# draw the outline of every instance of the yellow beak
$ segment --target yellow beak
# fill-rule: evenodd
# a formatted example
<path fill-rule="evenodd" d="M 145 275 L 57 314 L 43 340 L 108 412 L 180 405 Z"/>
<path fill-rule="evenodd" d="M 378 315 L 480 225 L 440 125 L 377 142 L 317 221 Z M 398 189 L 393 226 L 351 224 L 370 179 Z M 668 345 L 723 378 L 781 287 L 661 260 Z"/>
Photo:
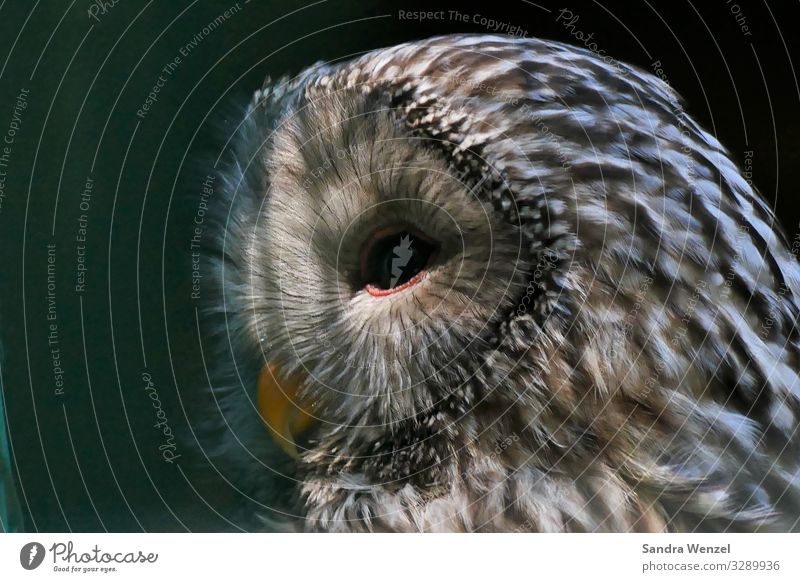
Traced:
<path fill-rule="evenodd" d="M 279 374 L 279 368 L 273 364 L 266 364 L 262 370 L 258 378 L 256 404 L 261 416 L 279 446 L 289 455 L 295 458 L 299 456 L 296 448 L 295 437 L 310 427 L 314 422 L 314 418 L 305 409 L 305 404 L 299 399 L 298 392 L 305 378 L 299 375 L 293 375 L 283 380 Z"/>

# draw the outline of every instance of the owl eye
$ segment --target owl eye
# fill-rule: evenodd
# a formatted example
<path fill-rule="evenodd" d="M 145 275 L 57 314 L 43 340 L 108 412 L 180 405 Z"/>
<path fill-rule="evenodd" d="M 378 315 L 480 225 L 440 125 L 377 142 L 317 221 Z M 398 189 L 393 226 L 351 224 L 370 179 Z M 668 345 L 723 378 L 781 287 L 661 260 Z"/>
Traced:
<path fill-rule="evenodd" d="M 422 234 L 412 229 L 402 228 L 381 229 L 373 234 L 362 250 L 360 258 L 361 283 L 367 292 L 374 296 L 386 296 L 410 287 L 422 280 L 436 252 L 438 245 Z"/>

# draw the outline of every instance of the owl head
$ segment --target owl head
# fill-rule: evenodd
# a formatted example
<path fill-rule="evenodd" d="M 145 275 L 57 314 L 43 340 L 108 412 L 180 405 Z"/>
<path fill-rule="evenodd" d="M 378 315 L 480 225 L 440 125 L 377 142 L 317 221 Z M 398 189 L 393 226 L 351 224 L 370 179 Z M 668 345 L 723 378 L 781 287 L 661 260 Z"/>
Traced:
<path fill-rule="evenodd" d="M 310 414 L 339 431 L 357 425 L 383 427 L 408 420 L 439 405 L 475 371 L 474 362 L 492 349 L 490 339 L 526 286 L 531 256 L 523 244 L 519 225 L 507 222 L 475 188 L 460 178 L 446 158 L 421 143 L 422 138 L 409 132 L 388 99 L 352 88 L 317 99 L 281 122 L 259 160 L 268 178 L 259 208 L 251 217 L 246 268 L 249 290 L 247 332 L 284 377 L 303 375 L 302 396 Z"/>
<path fill-rule="evenodd" d="M 219 214 L 219 261 L 215 265 L 227 344 L 236 358 L 247 358 L 259 379 L 236 376 L 244 394 L 233 409 L 259 411 L 282 448 L 298 458 L 302 512 L 327 528 L 343 523 L 390 529 L 474 529 L 477 522 L 499 529 L 666 529 L 670 525 L 768 523 L 783 492 L 793 487 L 795 463 L 776 471 L 772 447 L 794 447 L 798 396 L 797 294 L 800 289 L 797 264 L 771 214 L 716 139 L 696 125 L 668 84 L 644 72 L 556 42 L 456 35 L 381 50 L 341 65 L 319 65 L 259 90 L 235 137 L 233 160 L 223 173 L 225 194 Z M 764 333 L 757 332 L 767 315 L 771 323 Z M 490 497 L 477 508 L 471 498 Z"/>

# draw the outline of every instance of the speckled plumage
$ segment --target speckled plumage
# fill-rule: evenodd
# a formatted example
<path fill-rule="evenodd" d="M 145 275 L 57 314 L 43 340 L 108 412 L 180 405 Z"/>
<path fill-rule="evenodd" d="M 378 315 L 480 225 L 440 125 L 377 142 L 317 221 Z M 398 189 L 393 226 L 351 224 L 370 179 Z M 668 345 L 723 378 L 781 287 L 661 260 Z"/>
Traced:
<path fill-rule="evenodd" d="M 271 507 L 268 518 L 295 529 L 343 531 L 661 531 L 784 531 L 797 529 L 800 516 L 799 351 L 797 326 L 800 271 L 794 255 L 800 244 L 789 245 L 769 208 L 743 177 L 721 144 L 692 120 L 668 84 L 635 68 L 605 62 L 585 50 L 547 41 L 466 35 L 435 38 L 370 53 L 346 64 L 316 66 L 259 91 L 237 135 L 234 161 L 223 173 L 227 195 L 219 210 L 221 261 L 215 264 L 226 343 L 240 364 L 234 384 L 220 393 L 230 432 L 215 452 L 234 461 L 249 492 Z M 277 465 L 250 402 L 252 375 L 266 360 L 308 375 L 303 397 L 319 420 L 299 460 L 281 463 L 292 476 L 290 501 L 278 506 L 266 483 Z M 440 261 L 422 282 L 401 294 L 378 299 L 351 284 L 358 246 L 376 227 L 406 221 L 442 241 Z"/>

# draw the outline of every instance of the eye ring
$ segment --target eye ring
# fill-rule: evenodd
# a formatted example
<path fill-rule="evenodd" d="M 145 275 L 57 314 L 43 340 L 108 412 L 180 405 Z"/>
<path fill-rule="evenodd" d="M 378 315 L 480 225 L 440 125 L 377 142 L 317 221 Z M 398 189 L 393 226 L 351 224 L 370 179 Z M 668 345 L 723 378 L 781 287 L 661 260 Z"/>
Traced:
<path fill-rule="evenodd" d="M 383 297 L 395 294 L 413 286 L 422 281 L 427 274 L 427 271 L 422 271 L 401 285 L 388 289 L 382 289 L 372 284 L 366 284 L 365 289 L 372 297 Z"/>
<path fill-rule="evenodd" d="M 375 297 L 383 297 L 395 294 L 414 286 L 425 278 L 439 248 L 439 244 L 416 228 L 403 225 L 398 225 L 379 229 L 373 232 L 362 247 L 359 258 L 360 274 L 360 287 Z"/>

